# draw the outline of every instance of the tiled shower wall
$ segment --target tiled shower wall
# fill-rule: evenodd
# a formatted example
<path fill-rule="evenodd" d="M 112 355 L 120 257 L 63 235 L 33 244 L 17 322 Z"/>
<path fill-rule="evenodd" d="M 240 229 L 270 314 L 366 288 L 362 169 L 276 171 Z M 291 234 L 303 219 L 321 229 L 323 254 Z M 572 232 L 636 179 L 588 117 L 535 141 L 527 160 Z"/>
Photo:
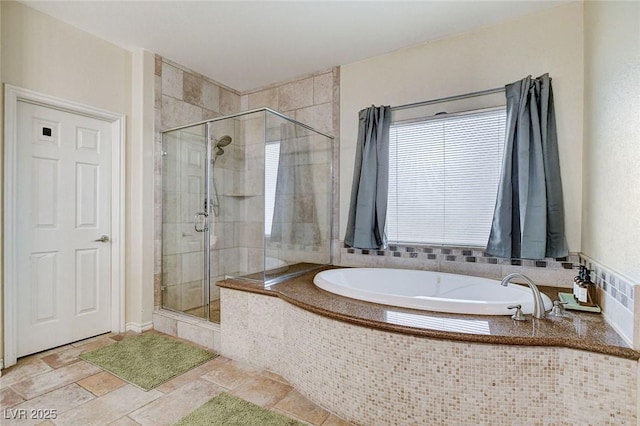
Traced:
<path fill-rule="evenodd" d="M 244 93 L 241 98 L 242 110 L 249 110 L 266 107 L 282 113 L 321 132 L 334 136 L 333 155 L 333 171 L 339 170 L 339 68 L 336 67 L 266 87 Z M 289 261 L 301 261 L 322 263 L 314 260 L 314 253 L 304 253 L 305 246 L 298 247 L 279 244 L 271 244 L 267 247 Z M 339 246 L 338 229 L 339 186 L 336 171 L 332 179 L 332 215 L 334 219 L 331 232 L 332 238 L 331 244 L 335 254 Z M 318 188 L 325 187 L 324 182 L 317 182 Z M 315 194 L 323 199 L 324 194 Z M 328 221 L 320 219 L 321 224 Z"/>
<path fill-rule="evenodd" d="M 244 93 L 241 98 L 242 110 L 249 110 L 262 107 L 266 107 L 282 113 L 287 116 L 310 126 L 315 129 L 335 136 L 339 130 L 338 116 L 339 100 L 339 68 L 334 68 L 286 82 L 281 83 L 257 90 Z"/>
<path fill-rule="evenodd" d="M 155 169 L 154 268 L 155 306 L 162 304 L 162 204 L 163 200 L 162 181 L 162 141 L 160 131 L 174 127 L 257 108 L 266 107 L 273 109 L 323 132 L 337 136 L 339 132 L 339 68 L 330 69 L 242 94 L 164 58 L 156 55 L 155 74 Z M 189 309 L 198 300 L 200 284 L 196 281 L 182 283 L 181 271 L 202 270 L 202 264 L 195 257 L 185 254 L 174 262 L 174 269 L 165 271 L 165 285 L 169 283 L 168 274 L 183 285 L 191 285 L 194 289 L 183 288 L 178 292 L 186 298 L 173 308 L 180 310 Z M 217 227 L 218 236 L 217 247 L 224 251 L 212 256 L 213 263 L 218 265 L 218 270 L 228 262 L 231 251 L 226 243 L 233 239 L 224 233 L 225 229 L 234 229 L 233 218 L 224 216 Z M 233 139 L 238 142 L 225 148 L 226 156 L 220 158 L 219 167 L 226 168 L 225 164 L 235 151 L 248 148 L 236 146 L 243 139 L 244 126 L 240 126 L 238 135 Z M 338 216 L 339 192 L 337 178 L 333 177 L 333 218 Z M 336 138 L 333 151 L 334 169 L 337 171 L 339 146 Z M 283 257 L 294 259 L 301 254 L 294 249 Z M 333 226 L 332 236 L 337 236 L 337 221 Z M 338 246 L 338 240 L 334 237 L 332 244 L 335 250 Z M 194 303 L 189 303 L 187 294 L 193 294 Z M 287 248 L 277 247 L 280 254 Z M 236 272 L 228 270 L 220 274 Z M 229 129 L 228 133 L 234 135 L 233 130 Z"/>
<path fill-rule="evenodd" d="M 154 201 L 155 205 L 154 230 L 154 283 L 155 293 L 154 302 L 156 306 L 161 304 L 162 268 L 162 204 L 163 200 L 162 181 L 162 140 L 160 131 L 174 127 L 221 116 L 240 112 L 240 94 L 236 91 L 224 86 L 161 57 L 156 55 L 155 70 L 155 185 Z M 202 265 L 191 265 L 187 263 L 197 261 L 186 255 L 180 258 L 180 262 L 175 263 L 176 271 L 165 271 L 165 273 L 172 273 L 178 282 L 182 283 L 181 271 L 188 271 Z M 182 301 L 177 301 L 175 308 L 180 310 L 192 307 L 183 305 Z M 193 293 L 197 297 L 201 292 L 195 287 Z M 189 294 L 188 290 L 180 293 Z"/>

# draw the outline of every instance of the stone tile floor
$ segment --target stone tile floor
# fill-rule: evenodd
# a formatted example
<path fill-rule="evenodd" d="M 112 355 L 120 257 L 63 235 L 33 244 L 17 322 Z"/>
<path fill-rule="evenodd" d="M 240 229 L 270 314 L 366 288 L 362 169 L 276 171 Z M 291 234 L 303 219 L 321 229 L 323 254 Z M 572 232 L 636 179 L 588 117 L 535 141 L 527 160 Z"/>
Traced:
<path fill-rule="evenodd" d="M 18 364 L 4 370 L 0 379 L 0 425 L 150 425 L 154 426 L 172 424 L 221 392 L 227 392 L 259 405 L 310 425 L 341 426 L 350 424 L 314 404 L 299 393 L 283 378 L 273 373 L 220 356 L 179 376 L 147 392 L 118 378 L 110 373 L 78 358 L 79 354 L 122 340 L 126 335 L 110 333 L 18 359 Z M 55 418 L 43 419 L 48 414 L 52 417 L 55 409 Z M 27 418 L 15 419 L 23 414 Z"/>

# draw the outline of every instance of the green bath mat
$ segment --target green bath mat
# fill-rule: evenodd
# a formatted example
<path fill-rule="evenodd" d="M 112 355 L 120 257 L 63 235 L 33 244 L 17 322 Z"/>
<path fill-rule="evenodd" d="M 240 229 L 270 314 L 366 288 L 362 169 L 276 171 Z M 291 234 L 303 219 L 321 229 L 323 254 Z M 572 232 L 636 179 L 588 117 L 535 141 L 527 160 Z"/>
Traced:
<path fill-rule="evenodd" d="M 149 332 L 126 338 L 114 344 L 81 354 L 80 358 L 112 373 L 122 379 L 147 391 L 217 356 L 218 355 L 198 347 L 155 333 Z"/>
<path fill-rule="evenodd" d="M 222 393 L 207 402 L 203 405 L 174 424 L 174 426 L 275 426 L 303 426 L 304 424 L 280 414 L 263 408 L 250 402 L 226 393 Z"/>

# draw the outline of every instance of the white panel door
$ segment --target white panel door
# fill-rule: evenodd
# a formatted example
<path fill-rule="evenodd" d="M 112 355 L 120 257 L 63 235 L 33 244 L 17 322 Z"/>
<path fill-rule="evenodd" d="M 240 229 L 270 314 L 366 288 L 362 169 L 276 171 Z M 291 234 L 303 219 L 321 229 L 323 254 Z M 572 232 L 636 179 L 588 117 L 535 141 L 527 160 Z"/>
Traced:
<path fill-rule="evenodd" d="M 111 123 L 20 101 L 18 105 L 18 120 L 16 217 L 17 311 L 17 357 L 23 356 L 107 332 L 111 330 L 111 245 L 108 239 L 111 231 Z"/>

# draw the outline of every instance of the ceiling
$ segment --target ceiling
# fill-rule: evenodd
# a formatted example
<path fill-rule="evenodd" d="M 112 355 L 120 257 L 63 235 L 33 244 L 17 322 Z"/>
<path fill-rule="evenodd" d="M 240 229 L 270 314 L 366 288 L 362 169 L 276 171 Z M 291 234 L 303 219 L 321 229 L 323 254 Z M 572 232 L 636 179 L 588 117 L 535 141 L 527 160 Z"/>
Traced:
<path fill-rule="evenodd" d="M 241 92 L 257 88 L 335 66 L 349 63 L 425 42 L 556 6 L 565 1 L 449 1 L 286 1 L 282 2 L 260 1 L 22 1 L 27 5 L 124 48 L 132 50 L 142 48 L 158 54 Z"/>

